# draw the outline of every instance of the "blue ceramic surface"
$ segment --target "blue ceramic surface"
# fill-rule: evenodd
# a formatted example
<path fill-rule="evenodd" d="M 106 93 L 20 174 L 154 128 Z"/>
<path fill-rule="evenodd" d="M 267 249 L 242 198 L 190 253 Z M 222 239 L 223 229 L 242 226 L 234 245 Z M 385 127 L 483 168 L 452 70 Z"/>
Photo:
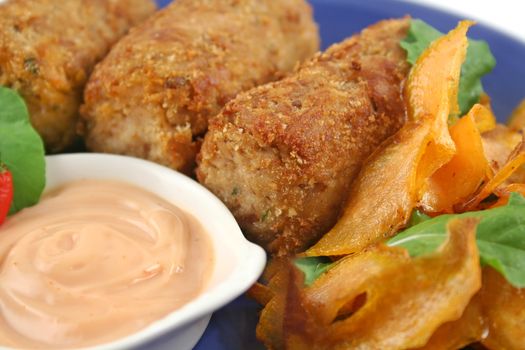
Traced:
<path fill-rule="evenodd" d="M 391 0 L 372 0 L 368 1 L 356 0 L 312 0 L 316 20 L 320 28 L 323 48 L 352 35 L 370 24 L 382 19 L 410 15 L 424 20 L 442 31 L 447 31 L 453 28 L 461 18 L 455 15 L 418 5 Z M 478 24 L 470 31 L 469 36 L 476 39 L 481 38 L 488 42 L 497 60 L 497 65 L 494 71 L 483 80 L 485 89 L 492 98 L 492 104 L 496 114 L 500 120 L 505 120 L 512 110 L 525 95 L 525 43 L 501 33 L 484 25 Z M 255 350 L 264 348 L 255 340 L 255 329 L 259 309 L 256 304 L 245 297 L 241 297 L 214 314 L 204 336 L 196 346 L 195 350 L 237 350 L 246 349 Z M 158 0 L 159 5 L 163 6 L 170 2 L 166 0 Z"/>

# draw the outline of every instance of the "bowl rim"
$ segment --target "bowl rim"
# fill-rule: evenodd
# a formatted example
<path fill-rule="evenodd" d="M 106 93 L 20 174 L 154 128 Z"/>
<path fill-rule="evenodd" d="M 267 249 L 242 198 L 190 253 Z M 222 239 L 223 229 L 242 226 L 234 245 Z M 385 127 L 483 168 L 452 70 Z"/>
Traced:
<path fill-rule="evenodd" d="M 237 254 L 237 261 L 242 262 L 234 265 L 229 273 L 214 285 L 208 287 L 199 295 L 178 309 L 138 331 L 129 335 L 109 342 L 81 348 L 85 350 L 111 350 L 135 348 L 146 344 L 192 323 L 210 314 L 227 304 L 246 291 L 260 277 L 266 262 L 266 255 L 263 248 L 247 240 L 243 234 L 232 214 L 222 202 L 206 188 L 194 180 L 176 171 L 161 165 L 142 159 L 127 156 L 97 153 L 73 153 L 46 156 L 46 180 L 50 176 L 49 169 L 55 170 L 58 166 L 72 169 L 76 164 L 90 162 L 102 166 L 115 163 L 114 169 L 120 167 L 127 170 L 116 171 L 109 180 L 120 180 L 130 183 L 134 183 L 126 178 L 125 172 L 141 168 L 170 182 L 179 184 L 186 187 L 200 199 L 205 199 L 215 210 L 212 215 L 222 215 L 222 221 L 227 222 L 227 235 L 233 235 L 237 246 L 228 245 L 229 249 Z M 94 175 L 99 168 L 95 166 L 92 173 L 86 173 L 86 177 L 74 177 L 74 179 L 90 178 L 103 179 L 107 177 Z M 204 217 L 195 214 L 191 213 L 199 222 L 203 222 Z M 169 198 L 156 193 L 162 198 L 172 203 Z M 218 247 L 212 244 L 216 256 Z M 50 188 L 46 182 L 45 192 Z M 62 179 L 59 184 L 69 182 Z M 0 347 L 0 349 L 12 349 L 8 347 Z M 144 185 L 145 190 L 153 192 Z"/>
<path fill-rule="evenodd" d="M 470 15 L 460 10 L 441 4 L 430 2 L 423 2 L 415 0 L 375 0 L 372 2 L 367 3 L 360 0 L 308 0 L 309 3 L 314 6 L 320 6 L 329 4 L 334 5 L 341 5 L 346 7 L 359 6 L 365 8 L 375 8 L 380 7 L 385 4 L 389 6 L 395 5 L 396 3 L 403 7 L 425 9 L 430 11 L 458 18 L 458 19 L 467 18 L 471 18 L 476 22 L 476 26 L 480 26 L 490 31 L 506 37 L 519 43 L 520 45 L 525 46 L 525 35 L 519 35 L 514 31 L 503 25 L 498 25 L 493 22 L 489 22 L 482 18 Z M 157 4 L 159 0 L 155 0 Z"/>

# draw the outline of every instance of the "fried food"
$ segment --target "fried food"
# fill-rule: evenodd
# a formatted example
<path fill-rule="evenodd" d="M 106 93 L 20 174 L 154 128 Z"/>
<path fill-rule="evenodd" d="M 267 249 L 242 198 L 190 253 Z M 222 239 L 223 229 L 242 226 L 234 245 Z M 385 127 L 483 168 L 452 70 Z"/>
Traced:
<path fill-rule="evenodd" d="M 43 138 L 48 151 L 54 152 L 59 151 L 71 144 L 74 139 L 79 106 L 81 102 L 84 85 L 96 62 L 104 56 L 112 44 L 132 26 L 142 21 L 155 10 L 154 0 L 71 0 L 59 2 L 52 0 L 17 0 L 8 1 L 0 6 L 0 85 L 6 86 L 16 89 L 24 98 L 28 106 L 32 123 Z"/>
<path fill-rule="evenodd" d="M 501 186 L 493 193 L 499 198 L 496 202 L 491 204 L 490 208 L 496 207 L 503 206 L 507 204 L 509 200 L 512 193 L 515 192 L 520 194 L 525 197 L 525 183 L 513 183 L 505 186 Z"/>
<path fill-rule="evenodd" d="M 445 323 L 436 330 L 425 346 L 416 350 L 453 350 L 462 349 L 466 346 L 482 339 L 488 333 L 488 328 L 487 323 L 483 316 L 478 293 L 473 297 L 460 318 L 456 320 Z"/>
<path fill-rule="evenodd" d="M 437 328 L 446 323 L 460 318 L 472 297 L 481 288 L 481 271 L 475 237 L 476 219 L 452 220 L 449 225 L 449 239 L 433 254 L 412 259 L 402 248 L 375 247 L 359 254 L 344 257 L 308 287 L 302 287 L 302 279 L 293 279 L 298 270 L 292 269 L 287 278 L 285 271 L 274 276 L 281 288 L 263 310 L 257 329 L 257 335 L 269 349 L 411 349 L 424 346 Z"/>
<path fill-rule="evenodd" d="M 482 341 L 483 345 L 492 350 L 498 350 L 502 349 L 511 350 L 525 349 L 524 338 L 525 340 L 525 297 L 524 290 L 516 288 L 510 285 L 506 279 L 498 272 L 490 268 L 485 268 L 483 272 L 483 287 L 480 294 L 482 301 L 483 311 L 488 320 L 489 330 L 487 338 Z"/>
<path fill-rule="evenodd" d="M 430 130 L 432 121 L 428 118 L 422 122 L 409 122 L 392 138 L 388 140 L 389 144 L 374 153 L 365 164 L 353 185 L 348 197 L 344 212 L 334 227 L 328 232 L 312 247 L 305 252 L 307 256 L 336 256 L 356 253 L 394 234 L 405 225 L 417 203 L 418 197 L 418 185 L 421 181 L 418 175 L 418 167 L 431 139 Z"/>
<path fill-rule="evenodd" d="M 199 143 L 195 136 L 203 135 L 206 130 L 209 118 L 217 114 L 225 103 L 242 91 L 279 78 L 292 69 L 297 62 L 311 56 L 318 48 L 318 34 L 309 5 L 303 0 L 274 1 L 270 0 L 177 0 L 130 33 L 115 46 L 103 62 L 97 66 L 86 87 L 84 104 L 81 111 L 85 127 L 86 144 L 90 150 L 131 155 L 151 160 L 185 172 L 192 171 Z"/>
<path fill-rule="evenodd" d="M 310 256 L 335 256 L 356 253 L 375 243 L 393 235 L 406 224 L 435 171 L 451 160 L 456 152 L 456 147 L 450 135 L 447 122 L 450 112 L 457 108 L 457 88 L 459 84 L 461 66 L 467 50 L 467 40 L 466 33 L 470 25 L 468 22 L 461 22 L 458 27 L 445 36 L 435 41 L 420 57 L 411 71 L 406 87 L 405 93 L 408 104 L 408 121 L 401 130 L 383 144 L 365 163 L 351 189 L 342 215 L 337 224 L 305 253 Z"/>
<path fill-rule="evenodd" d="M 495 116 L 491 106 L 490 98 L 487 94 L 482 94 L 480 98 L 479 104 L 474 106 L 471 111 L 475 110 L 474 118 L 478 129 L 480 133 L 484 133 L 491 130 L 495 128 L 497 124 L 497 120 Z"/>
<path fill-rule="evenodd" d="M 408 18 L 379 22 L 353 37 L 331 47 L 327 51 L 304 63 L 291 75 L 280 81 L 262 86 L 237 96 L 211 123 L 198 158 L 199 166 L 197 172 L 198 180 L 222 199 L 234 214 L 247 236 L 273 253 L 282 255 L 303 250 L 334 225 L 351 183 L 364 161 L 380 143 L 399 129 L 404 122 L 406 113 L 401 91 L 401 86 L 409 71 L 406 55 L 398 43 L 406 34 L 409 24 Z"/>
<path fill-rule="evenodd" d="M 462 202 L 475 194 L 482 184 L 488 181 L 493 174 L 484 151 L 482 140 L 476 121 L 482 119 L 476 116 L 490 114 L 486 108 L 480 105 L 475 105 L 468 114 L 457 121 L 449 130 L 456 147 L 456 153 L 451 160 L 440 168 L 431 176 L 420 205 L 428 213 L 454 213 L 454 205 Z"/>
<path fill-rule="evenodd" d="M 504 125 L 498 124 L 495 128 L 482 134 L 483 144 L 484 150 L 493 171 L 496 173 L 506 164 L 515 148 L 519 145 L 523 137 L 522 132 L 514 130 Z M 521 167 L 516 170 L 508 180 L 508 183 L 525 183 L 525 167 Z"/>
<path fill-rule="evenodd" d="M 491 349 L 522 349 L 525 335 L 524 317 L 523 278 L 519 273 L 522 263 L 517 256 L 521 248 L 519 203 L 524 201 L 514 192 L 525 193 L 525 183 L 507 183 L 525 163 L 525 142 L 517 131 L 497 126 L 487 99 L 476 105 L 461 119 L 455 117 L 460 75 L 468 44 L 466 34 L 472 22 L 463 21 L 452 31 L 432 43 L 418 59 L 405 86 L 408 120 L 394 136 L 386 140 L 365 162 L 351 189 L 342 215 L 336 225 L 315 245 L 299 256 L 300 260 L 273 259 L 263 279 L 250 294 L 264 306 L 257 329 L 257 337 L 270 349 L 342 349 L 423 349 L 455 350 L 479 341 Z M 436 222 L 448 223 L 448 240 L 435 252 L 426 246 L 443 233 L 435 227 L 411 219 L 418 233 L 397 238 L 406 244 L 410 238 L 420 243 L 405 245 L 407 250 L 382 245 L 385 239 L 399 232 L 415 209 L 421 210 L 418 221 L 424 221 L 437 214 L 479 210 L 504 205 L 507 201 L 510 207 L 498 209 L 503 216 L 486 217 L 478 230 L 479 218 L 467 218 L 468 215 L 484 217 L 481 212 L 455 216 L 442 215 Z M 503 270 L 507 279 L 488 267 L 481 273 L 483 263 Z M 484 149 L 484 138 L 494 145 L 492 155 Z M 492 169 L 490 162 L 502 158 L 496 169 Z"/>
<path fill-rule="evenodd" d="M 498 190 L 498 188 L 504 186 L 507 180 L 512 179 L 516 174 L 525 164 L 525 137 L 515 148 L 509 156 L 507 161 L 494 175 L 490 180 L 485 183 L 476 195 L 464 203 L 461 203 L 460 210 L 470 211 L 475 210 L 482 201 Z"/>

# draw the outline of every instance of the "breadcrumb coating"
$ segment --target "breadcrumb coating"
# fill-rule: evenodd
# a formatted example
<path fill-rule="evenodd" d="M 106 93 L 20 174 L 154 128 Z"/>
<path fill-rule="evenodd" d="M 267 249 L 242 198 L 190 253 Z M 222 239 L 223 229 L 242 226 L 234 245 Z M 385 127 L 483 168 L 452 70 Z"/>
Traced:
<path fill-rule="evenodd" d="M 197 174 L 199 181 L 220 197 L 234 214 L 248 238 L 262 245 L 273 254 L 285 255 L 304 250 L 334 225 L 352 181 L 366 158 L 380 143 L 398 130 L 404 122 L 406 113 L 402 95 L 402 85 L 409 71 L 406 55 L 398 43 L 405 37 L 409 24 L 408 19 L 382 21 L 366 29 L 360 34 L 330 47 L 327 51 L 304 63 L 291 75 L 280 81 L 261 86 L 239 95 L 225 106 L 222 112 L 212 120 L 199 155 Z"/>
<path fill-rule="evenodd" d="M 311 9 L 304 0 L 177 0 L 135 29 L 115 46 L 105 60 L 97 66 L 86 88 L 84 105 L 81 112 L 84 120 L 86 144 L 93 151 L 124 154 L 145 158 L 185 172 L 190 172 L 194 167 L 196 154 L 200 143 L 198 139 L 206 131 L 209 118 L 217 114 L 223 106 L 240 92 L 261 84 L 281 78 L 285 73 L 292 70 L 297 61 L 305 59 L 317 52 L 319 40 Z"/>
<path fill-rule="evenodd" d="M 0 5 L 0 85 L 17 89 L 27 103 L 33 125 L 43 138 L 48 151 L 55 152 L 62 150 L 73 142 L 84 85 L 96 62 L 103 58 L 112 44 L 127 32 L 130 27 L 141 22 L 155 10 L 154 0 L 69 0 L 65 1 L 49 0 L 11 0 Z"/>

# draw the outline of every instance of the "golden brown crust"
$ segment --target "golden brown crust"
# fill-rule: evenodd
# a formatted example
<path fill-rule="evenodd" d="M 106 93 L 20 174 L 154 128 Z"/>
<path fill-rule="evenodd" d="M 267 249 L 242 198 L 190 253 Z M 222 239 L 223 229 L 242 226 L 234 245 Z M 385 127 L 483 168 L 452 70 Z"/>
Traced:
<path fill-rule="evenodd" d="M 310 7 L 302 0 L 177 0 L 127 36 L 117 44 L 108 56 L 95 70 L 86 89 L 82 113 L 86 128 L 86 140 L 89 148 L 96 151 L 127 154 L 149 159 L 186 172 L 192 169 L 197 148 L 194 138 L 206 131 L 208 118 L 218 113 L 223 105 L 238 93 L 260 84 L 278 79 L 286 72 L 292 70 L 296 62 L 312 55 L 318 49 L 318 37 Z"/>
<path fill-rule="evenodd" d="M 19 91 L 28 105 L 33 124 L 42 136 L 49 151 L 59 151 L 66 147 L 73 141 L 80 102 L 83 87 L 95 63 L 105 55 L 111 45 L 132 26 L 142 21 L 155 10 L 154 0 L 68 0 L 59 3 L 55 0 L 11 0 L 0 6 L 0 85 L 11 87 Z"/>
<path fill-rule="evenodd" d="M 361 34 L 331 47 L 326 52 L 301 65 L 294 74 L 280 81 L 262 86 L 242 94 L 226 105 L 222 112 L 212 120 L 199 155 L 198 179 L 220 197 L 233 212 L 247 236 L 272 252 L 281 255 L 302 250 L 316 240 L 334 224 L 351 182 L 366 157 L 386 138 L 394 133 L 405 121 L 405 109 L 400 88 L 409 70 L 404 51 L 398 45 L 408 29 L 408 19 L 383 21 L 364 30 Z"/>

